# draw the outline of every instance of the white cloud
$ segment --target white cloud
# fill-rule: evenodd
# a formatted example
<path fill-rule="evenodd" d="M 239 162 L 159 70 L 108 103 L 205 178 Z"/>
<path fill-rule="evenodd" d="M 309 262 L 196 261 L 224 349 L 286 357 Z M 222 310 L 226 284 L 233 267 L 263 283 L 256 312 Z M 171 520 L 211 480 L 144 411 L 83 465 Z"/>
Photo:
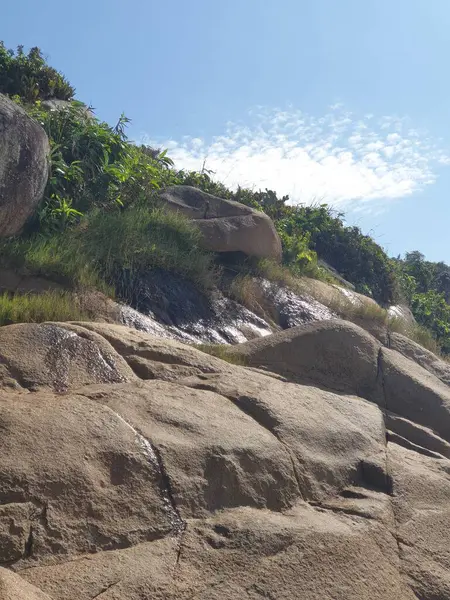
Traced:
<path fill-rule="evenodd" d="M 358 208 L 364 210 L 377 210 L 389 200 L 404 197 L 421 190 L 435 182 L 437 165 L 450 165 L 450 157 L 424 133 L 412 128 L 407 119 L 390 116 L 376 117 L 369 113 L 361 119 L 344 110 L 343 105 L 333 105 L 325 115 L 314 117 L 297 110 L 269 110 L 259 106 L 250 111 L 247 126 L 228 123 L 223 133 L 209 140 L 186 136 L 179 140 L 159 142 L 144 137 L 143 142 L 167 148 L 177 167 L 189 170 L 201 170 L 203 166 L 214 172 L 214 178 L 232 188 L 239 186 L 255 189 L 271 188 L 281 195 L 288 194 L 293 202 L 307 202 L 320 198 L 336 206 Z"/>

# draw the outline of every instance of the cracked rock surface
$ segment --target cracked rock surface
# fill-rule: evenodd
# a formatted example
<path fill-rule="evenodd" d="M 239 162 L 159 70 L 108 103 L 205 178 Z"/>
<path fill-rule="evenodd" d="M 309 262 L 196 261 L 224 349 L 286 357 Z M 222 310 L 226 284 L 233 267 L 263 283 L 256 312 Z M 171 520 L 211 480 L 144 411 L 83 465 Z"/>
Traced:
<path fill-rule="evenodd" d="M 90 323 L 19 325 L 0 327 L 0 600 L 201 600 L 261 599 L 280 600 L 445 600 L 450 598 L 450 389 L 445 381 L 446 366 L 398 339 L 389 349 L 355 325 L 335 320 L 298 327 L 237 348 L 249 367 L 233 365 L 182 344 L 116 325 Z"/>

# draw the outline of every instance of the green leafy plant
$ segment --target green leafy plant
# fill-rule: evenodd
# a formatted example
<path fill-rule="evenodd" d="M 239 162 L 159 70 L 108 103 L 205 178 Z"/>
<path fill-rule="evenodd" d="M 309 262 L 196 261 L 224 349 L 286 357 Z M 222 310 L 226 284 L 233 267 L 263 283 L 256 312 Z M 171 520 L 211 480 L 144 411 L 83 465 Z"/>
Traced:
<path fill-rule="evenodd" d="M 282 243 L 283 255 L 283 264 L 290 266 L 294 273 L 298 275 L 308 275 L 312 276 L 316 274 L 317 268 L 317 255 L 310 247 L 310 233 L 305 234 L 295 228 L 295 223 L 288 219 L 283 219 L 277 223 L 277 229 Z"/>
<path fill-rule="evenodd" d="M 57 99 L 68 100 L 72 99 L 75 93 L 74 89 L 62 74 L 48 65 L 39 48 L 34 47 L 26 54 L 22 46 L 18 46 L 17 51 L 5 49 L 4 43 L 0 41 L 0 93 L 12 96 L 18 95 L 24 102 L 33 102 L 37 100 Z"/>
<path fill-rule="evenodd" d="M 27 107 L 29 114 L 40 123 L 48 135 L 51 146 L 51 173 L 45 193 L 45 198 L 36 217 L 29 227 L 29 231 L 50 232 L 75 224 L 80 216 L 97 207 L 106 210 L 118 205 L 125 207 L 138 203 L 151 203 L 156 190 L 176 180 L 172 162 L 165 152 L 158 152 L 155 156 L 148 152 L 146 146 L 136 146 L 128 141 L 125 130 L 129 120 L 123 114 L 113 128 L 101 122 L 87 112 L 85 106 L 75 103 L 53 110 L 45 109 L 39 101 Z"/>
<path fill-rule="evenodd" d="M 450 305 L 446 303 L 444 295 L 434 290 L 427 291 L 429 292 L 415 294 L 412 299 L 412 307 L 413 313 L 417 321 L 431 331 L 440 346 L 443 353 L 450 354 Z"/>

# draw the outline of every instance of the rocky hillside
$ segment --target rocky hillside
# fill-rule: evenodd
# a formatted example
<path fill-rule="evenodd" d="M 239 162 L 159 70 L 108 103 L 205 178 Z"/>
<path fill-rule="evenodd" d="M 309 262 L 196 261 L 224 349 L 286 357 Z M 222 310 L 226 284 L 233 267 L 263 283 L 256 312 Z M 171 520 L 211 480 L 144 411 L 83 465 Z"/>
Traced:
<path fill-rule="evenodd" d="M 39 50 L 9 52 L 0 44 L 0 501 L 0 600 L 233 600 L 237 598 L 283 600 L 443 600 L 450 597 L 447 514 L 450 495 L 450 363 L 443 358 L 450 345 L 449 268 L 443 263 L 427 263 L 419 252 L 394 261 L 356 228 L 349 228 L 327 207 L 293 207 L 270 191 L 228 190 L 203 173 L 178 172 L 166 153 L 130 143 L 124 132 L 127 120 L 123 115 L 115 127 L 99 122 L 88 108 L 73 100 L 74 90 L 63 76 L 47 65 Z"/>
<path fill-rule="evenodd" d="M 97 324 L 23 324 L 0 328 L 1 373 L 0 420 L 2 430 L 0 462 L 0 597 L 9 600 L 101 600 L 274 598 L 283 599 L 401 600 L 446 598 L 450 595 L 447 519 L 450 490 L 450 368 L 398 335 L 387 349 L 358 326 L 330 320 L 319 325 L 302 326 L 242 347 L 241 352 L 251 367 L 235 366 L 189 347 L 117 325 Z"/>
<path fill-rule="evenodd" d="M 390 259 L 378 244 L 355 227 L 348 227 L 330 206 L 294 206 L 271 190 L 228 189 L 211 177 L 211 173 L 179 171 L 164 151 L 132 143 L 126 136 L 127 119 L 123 114 L 114 127 L 98 120 L 90 109 L 74 98 L 75 91 L 63 75 L 48 65 L 39 48 L 8 50 L 0 42 L 0 237 L 0 268 L 19 277 L 20 285 L 8 276 L 0 277 L 0 286 L 9 294 L 0 298 L 0 323 L 104 317 L 87 301 L 93 289 L 136 309 L 165 328 L 181 329 L 184 335 L 200 341 L 234 342 L 249 338 L 249 332 L 227 335 L 225 322 L 240 323 L 250 320 L 253 334 L 258 334 L 261 317 L 266 323 L 262 330 L 299 324 L 298 315 L 293 319 L 272 302 L 278 288 L 285 297 L 294 298 L 298 306 L 324 304 L 329 313 L 359 322 L 361 301 L 349 292 L 353 291 L 375 300 L 383 308 L 377 309 L 371 301 L 362 301 L 377 323 L 387 330 L 399 330 L 436 352 L 450 353 L 450 267 L 444 263 L 428 263 L 419 252 L 408 253 L 405 259 Z M 348 302 L 322 302 L 336 293 L 305 281 L 306 277 L 345 287 Z M 203 308 L 183 317 L 183 297 L 191 306 Z M 20 295 L 19 289 L 31 292 L 47 290 L 46 298 Z M 416 320 L 400 323 L 391 316 L 409 314 L 411 310 Z M 221 332 L 203 334 L 217 320 Z M 162 306 L 155 291 L 161 289 L 166 304 Z M 386 313 L 389 306 L 400 304 L 404 308 Z M 167 287 L 181 290 L 176 299 Z"/>

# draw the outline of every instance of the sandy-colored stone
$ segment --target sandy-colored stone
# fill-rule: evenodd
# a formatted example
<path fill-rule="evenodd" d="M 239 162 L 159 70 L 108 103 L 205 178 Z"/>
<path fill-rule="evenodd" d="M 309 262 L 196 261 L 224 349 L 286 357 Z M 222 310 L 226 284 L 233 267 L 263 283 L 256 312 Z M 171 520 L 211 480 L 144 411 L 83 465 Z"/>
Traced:
<path fill-rule="evenodd" d="M 355 393 L 364 397 L 376 397 L 379 392 L 377 363 L 380 343 L 363 329 L 349 322 L 337 320 L 330 320 L 306 324 L 242 344 L 236 349 L 236 353 L 242 356 L 248 365 L 266 368 L 296 381 L 313 383 L 348 393 Z"/>
<path fill-rule="evenodd" d="M 369 524 L 363 519 L 341 515 L 335 512 L 306 506 L 300 506 L 284 514 L 248 508 L 239 508 L 218 513 L 210 518 L 199 521 L 189 521 L 178 562 L 172 562 L 175 558 L 172 547 L 165 541 L 143 544 L 139 548 L 113 552 L 108 559 L 100 555 L 58 566 L 34 569 L 22 573 L 27 580 L 52 591 L 55 600 L 65 600 L 68 588 L 76 600 L 90 600 L 94 595 L 111 586 L 104 598 L 185 600 L 200 598 L 211 600 L 234 600 L 238 598 L 265 598 L 327 600 L 371 600 L 375 597 L 385 600 L 415 600 L 400 573 L 395 539 L 375 523 Z"/>
<path fill-rule="evenodd" d="M 34 586 L 25 581 L 22 577 L 3 568 L 0 568 L 0 600 L 53 600 L 47 595 Z"/>
<path fill-rule="evenodd" d="M 380 367 L 382 374 L 385 406 L 388 410 L 426 427 L 430 428 L 446 440 L 450 441 L 450 388 L 434 375 L 416 363 L 408 359 L 399 353 L 389 349 L 383 348 L 381 352 Z"/>
<path fill-rule="evenodd" d="M 190 375 L 219 372 L 230 371 L 231 366 L 221 360 L 208 355 L 192 347 L 173 340 L 163 339 L 147 333 L 115 324 L 97 323 L 80 323 L 74 325 L 95 333 L 107 340 L 112 347 L 123 357 L 138 376 L 143 379 L 160 379 L 173 380 Z"/>
<path fill-rule="evenodd" d="M 10 545 L 2 544 L 2 563 L 32 563 L 84 553 L 123 548 L 170 534 L 173 528 L 171 511 L 167 509 L 160 469 L 150 442 L 141 436 L 119 416 L 107 407 L 81 396 L 39 393 L 0 394 L 1 452 L 0 489 L 0 537 L 4 540 L 5 532 L 1 525 L 10 525 Z"/>
<path fill-rule="evenodd" d="M 167 209 L 183 214 L 194 221 L 201 231 L 203 245 L 206 249 L 216 252 L 242 252 L 248 255 L 280 261 L 282 252 L 280 240 L 272 221 L 266 214 L 234 201 L 219 198 L 206 193 L 199 189 L 188 186 L 174 186 L 166 189 L 160 196 Z"/>
<path fill-rule="evenodd" d="M 104 386 L 92 386 L 83 390 L 83 394 L 110 407 L 140 431 L 145 437 L 149 436 L 158 449 L 166 469 L 170 475 L 172 495 L 183 518 L 201 517 L 215 511 L 237 506 L 251 506 L 281 510 L 292 506 L 301 496 L 290 454 L 278 439 L 224 396 L 200 389 L 191 389 L 172 383 L 160 381 L 151 381 L 140 387 L 125 385 L 110 386 L 106 391 Z M 223 428 L 223 422 L 233 423 L 233 429 Z"/>
<path fill-rule="evenodd" d="M 411 360 L 417 363 L 440 379 L 444 383 L 450 386 L 450 364 L 447 362 L 438 358 L 435 354 L 406 337 L 397 333 L 391 333 L 389 339 L 389 348 L 395 350 Z"/>
<path fill-rule="evenodd" d="M 0 345 L 8 349 L 9 367 L 28 390 L 0 392 L 0 561 L 21 577 L 6 571 L 6 578 L 19 586 L 18 600 L 195 600 L 275 599 L 280 600 L 441 600 L 450 594 L 450 568 L 450 442 L 447 436 L 448 386 L 424 368 L 393 350 L 382 349 L 379 343 L 357 327 L 335 321 L 320 329 L 297 331 L 292 341 L 281 340 L 289 380 L 265 374 L 263 370 L 229 364 L 191 347 L 115 325 L 86 323 L 49 325 L 75 335 L 114 357 L 128 379 L 120 381 L 91 377 L 84 346 L 75 346 L 69 359 L 69 384 L 63 393 L 49 392 L 49 374 L 38 376 L 53 340 L 41 325 L 0 328 Z M 266 346 L 276 358 L 278 337 Z M 263 365 L 282 372 L 281 361 Z"/>
<path fill-rule="evenodd" d="M 0 368 L 0 382 L 9 384 L 11 378 L 17 385 L 27 389 L 36 389 L 40 387 L 47 387 L 59 392 L 64 392 L 91 383 L 118 382 L 135 380 L 135 375 L 125 361 L 105 339 L 85 329 L 67 324 L 43 323 L 45 324 L 18 324 L 0 328 Z"/>

